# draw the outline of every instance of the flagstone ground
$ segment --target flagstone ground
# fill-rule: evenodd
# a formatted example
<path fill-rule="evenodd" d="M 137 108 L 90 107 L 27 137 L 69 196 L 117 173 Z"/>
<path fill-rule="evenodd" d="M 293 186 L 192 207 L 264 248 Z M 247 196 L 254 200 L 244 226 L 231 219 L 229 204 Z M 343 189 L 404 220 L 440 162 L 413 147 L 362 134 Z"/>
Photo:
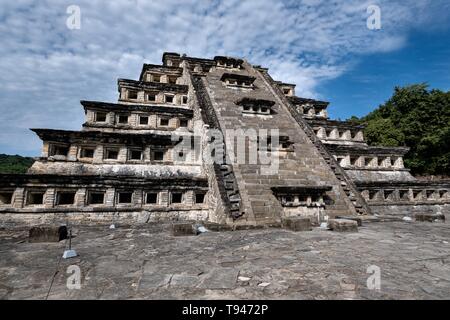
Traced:
<path fill-rule="evenodd" d="M 450 223 L 381 222 L 364 224 L 357 233 L 338 233 L 317 229 L 310 232 L 293 232 L 281 229 L 268 229 L 224 232 L 210 232 L 196 236 L 173 237 L 168 225 L 149 225 L 132 228 L 121 226 L 113 230 L 103 227 L 78 226 L 73 228 L 74 234 L 72 245 L 80 256 L 68 260 L 60 259 L 67 243 L 28 243 L 26 230 L 0 229 L 0 299 L 45 299 L 48 294 L 48 299 L 450 299 Z M 372 264 L 381 268 L 381 290 L 367 289 L 368 268 Z M 78 265 L 81 271 L 81 289 L 68 289 L 66 284 L 69 276 L 66 269 L 71 265 Z"/>

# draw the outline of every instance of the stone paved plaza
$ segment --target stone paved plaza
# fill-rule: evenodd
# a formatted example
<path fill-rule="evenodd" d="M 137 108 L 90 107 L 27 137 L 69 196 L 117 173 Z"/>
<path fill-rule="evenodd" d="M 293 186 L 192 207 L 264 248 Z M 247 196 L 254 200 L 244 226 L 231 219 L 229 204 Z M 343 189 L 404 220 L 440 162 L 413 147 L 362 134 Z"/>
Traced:
<path fill-rule="evenodd" d="M 66 260 L 60 258 L 67 243 L 28 243 L 28 231 L 0 229 L 0 299 L 45 299 L 48 293 L 48 299 L 446 299 L 450 298 L 450 223 L 388 222 L 364 223 L 357 233 L 339 233 L 318 229 L 308 232 L 294 232 L 281 229 L 267 229 L 204 233 L 198 236 L 172 237 L 169 226 L 149 225 L 135 228 L 119 227 L 111 231 L 108 227 L 74 227 L 73 247 L 80 256 Z M 367 269 L 371 264 L 381 267 L 381 291 L 367 290 Z M 67 268 L 71 265 L 79 265 L 82 276 L 81 289 L 68 289 L 66 285 L 68 275 Z"/>

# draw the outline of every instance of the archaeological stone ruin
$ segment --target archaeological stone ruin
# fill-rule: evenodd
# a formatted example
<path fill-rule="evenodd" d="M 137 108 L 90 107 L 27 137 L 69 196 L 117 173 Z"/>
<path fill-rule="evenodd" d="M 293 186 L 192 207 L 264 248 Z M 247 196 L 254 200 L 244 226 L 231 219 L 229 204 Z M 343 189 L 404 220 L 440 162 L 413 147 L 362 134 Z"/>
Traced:
<path fill-rule="evenodd" d="M 349 217 L 382 216 L 414 217 L 422 214 L 436 215 L 450 213 L 450 182 L 427 182 L 416 180 L 404 166 L 403 158 L 408 148 L 376 147 L 368 146 L 364 139 L 363 126 L 329 119 L 327 113 L 328 102 L 302 98 L 295 95 L 295 85 L 274 80 L 265 68 L 253 65 L 242 59 L 220 56 L 204 59 L 166 52 L 162 58 L 162 65 L 144 64 L 138 80 L 118 79 L 118 102 L 81 101 L 86 119 L 80 131 L 48 129 L 31 129 L 43 142 L 42 153 L 26 174 L 0 174 L 0 223 L 40 224 L 70 221 L 92 223 L 142 223 L 162 221 L 193 221 L 234 226 L 281 226 L 286 219 L 299 218 L 284 224 L 300 229 L 309 228 L 308 217 L 313 227 L 342 216 L 355 225 Z M 343 225 L 335 221 L 335 229 Z"/>

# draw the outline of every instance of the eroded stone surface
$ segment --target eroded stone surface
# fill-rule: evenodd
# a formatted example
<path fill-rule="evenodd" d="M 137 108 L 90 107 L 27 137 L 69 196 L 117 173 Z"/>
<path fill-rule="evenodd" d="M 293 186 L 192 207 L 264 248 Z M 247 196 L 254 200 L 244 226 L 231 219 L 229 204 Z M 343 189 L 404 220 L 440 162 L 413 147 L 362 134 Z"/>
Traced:
<path fill-rule="evenodd" d="M 290 218 L 285 218 L 283 221 L 283 227 L 292 231 L 297 231 L 295 232 L 304 231 L 310 231 L 311 229 L 311 220 L 307 217 L 294 217 Z"/>
<path fill-rule="evenodd" d="M 131 229 L 120 227 L 114 230 L 104 227 L 74 227 L 73 248 L 77 250 L 78 257 L 65 260 L 60 258 L 67 243 L 31 243 L 27 242 L 28 230 L 16 231 L 0 230 L 0 299 L 45 299 L 47 295 L 49 299 L 446 299 L 450 298 L 450 225 L 446 223 L 386 222 L 363 224 L 358 233 L 337 233 L 316 228 L 309 232 L 298 233 L 282 229 L 267 229 L 204 233 L 196 237 L 173 237 L 169 226 L 153 225 Z M 82 274 L 81 290 L 69 290 L 66 285 L 69 275 L 66 269 L 71 265 L 79 266 Z M 381 290 L 368 290 L 367 285 L 367 268 L 372 265 L 379 266 L 381 273 Z M 55 281 L 50 289 L 53 276 Z"/>
<path fill-rule="evenodd" d="M 353 220 L 345 219 L 330 219 L 328 222 L 328 228 L 334 231 L 339 232 L 357 232 L 358 230 L 358 225 L 357 221 Z"/>
<path fill-rule="evenodd" d="M 425 222 L 445 222 L 445 215 L 441 214 L 427 213 L 418 213 L 420 214 L 415 214 L 414 217 L 416 221 Z"/>

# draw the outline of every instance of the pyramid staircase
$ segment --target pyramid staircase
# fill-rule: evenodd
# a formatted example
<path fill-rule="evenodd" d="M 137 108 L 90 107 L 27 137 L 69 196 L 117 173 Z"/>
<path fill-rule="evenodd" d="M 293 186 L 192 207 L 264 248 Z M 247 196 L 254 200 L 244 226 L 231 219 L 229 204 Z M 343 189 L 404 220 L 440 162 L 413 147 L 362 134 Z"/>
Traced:
<path fill-rule="evenodd" d="M 295 107 L 286 97 L 279 87 L 267 72 L 263 70 L 258 70 L 258 71 L 272 87 L 279 97 L 287 107 L 291 114 L 301 127 L 308 137 L 318 150 L 337 178 L 340 182 L 343 189 L 346 195 L 353 205 L 358 215 L 370 215 L 371 211 L 370 208 L 365 200 L 361 195 L 353 182 L 322 142 L 316 135 L 312 129 Z"/>

